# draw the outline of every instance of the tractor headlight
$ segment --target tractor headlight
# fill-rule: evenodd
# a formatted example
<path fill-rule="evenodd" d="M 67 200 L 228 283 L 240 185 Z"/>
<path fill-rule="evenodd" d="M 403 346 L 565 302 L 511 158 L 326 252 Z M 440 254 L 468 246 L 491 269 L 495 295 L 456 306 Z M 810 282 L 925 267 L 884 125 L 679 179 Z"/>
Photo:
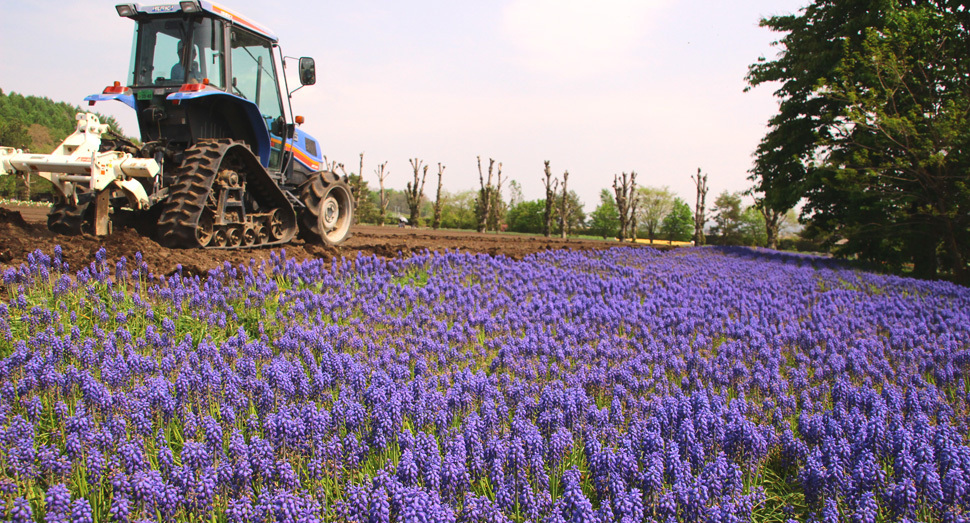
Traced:
<path fill-rule="evenodd" d="M 136 13 L 136 9 L 134 4 L 119 4 L 115 6 L 118 13 L 120 17 L 133 17 Z"/>
<path fill-rule="evenodd" d="M 182 0 L 179 4 L 183 13 L 195 13 L 201 10 L 199 3 L 195 1 L 191 0 Z"/>

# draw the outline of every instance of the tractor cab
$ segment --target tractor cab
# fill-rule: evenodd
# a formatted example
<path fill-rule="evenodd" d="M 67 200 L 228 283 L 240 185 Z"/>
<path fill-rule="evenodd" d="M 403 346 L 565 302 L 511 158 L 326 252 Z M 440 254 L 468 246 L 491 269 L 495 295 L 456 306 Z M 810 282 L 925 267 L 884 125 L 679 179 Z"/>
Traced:
<path fill-rule="evenodd" d="M 136 24 L 127 87 L 116 86 L 93 98 L 101 100 L 114 94 L 137 110 L 141 140 L 147 143 L 164 141 L 166 151 L 185 149 L 201 139 L 227 138 L 246 142 L 271 174 L 292 171 L 293 146 L 296 133 L 283 70 L 283 57 L 275 34 L 252 21 L 217 5 L 198 0 L 183 0 L 177 4 L 146 6 L 125 3 L 116 6 L 119 15 L 134 20 Z M 300 58 L 300 85 L 309 85 L 315 82 L 313 58 Z M 319 170 L 319 158 L 307 157 L 312 170 Z"/>
<path fill-rule="evenodd" d="M 141 140 L 136 142 L 109 130 L 94 113 L 77 113 L 77 129 L 49 156 L 0 146 L 0 176 L 36 174 L 50 181 L 56 189 L 55 202 L 48 215 L 48 230 L 73 235 L 88 231 L 98 235 L 110 234 L 113 214 L 124 213 L 127 223 L 139 223 L 163 245 L 176 248 L 239 249 L 287 244 L 299 234 L 304 240 L 336 245 L 347 239 L 353 219 L 354 200 L 347 178 L 323 168 L 319 143 L 297 126 L 303 117 L 293 116 L 284 68 L 285 63 L 275 34 L 252 21 L 204 0 L 182 0 L 175 4 L 144 6 L 132 3 L 116 5 L 117 14 L 136 23 L 128 81 L 116 81 L 102 92 L 85 98 L 90 105 L 109 100 L 122 101 L 136 111 Z M 299 59 L 300 86 L 315 84 L 314 61 L 305 57 Z"/>

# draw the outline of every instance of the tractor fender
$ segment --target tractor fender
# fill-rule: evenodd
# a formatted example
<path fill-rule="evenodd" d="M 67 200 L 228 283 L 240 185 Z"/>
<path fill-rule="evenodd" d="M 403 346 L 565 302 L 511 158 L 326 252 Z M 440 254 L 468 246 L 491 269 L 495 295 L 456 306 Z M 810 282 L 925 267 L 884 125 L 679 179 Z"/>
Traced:
<path fill-rule="evenodd" d="M 263 167 L 268 167 L 270 156 L 270 135 L 266 122 L 255 103 L 236 95 L 216 90 L 208 89 L 194 92 L 190 91 L 180 91 L 167 95 L 166 100 L 181 103 L 190 102 L 210 97 L 219 97 L 239 106 L 247 118 L 256 140 L 256 144 L 251 144 Z"/>
<path fill-rule="evenodd" d="M 114 100 L 121 101 L 133 109 L 136 109 L 135 99 L 134 95 L 117 93 L 107 94 L 101 93 L 103 94 L 93 94 L 84 98 L 84 101 L 88 101 L 89 105 L 93 105 L 97 102 Z"/>

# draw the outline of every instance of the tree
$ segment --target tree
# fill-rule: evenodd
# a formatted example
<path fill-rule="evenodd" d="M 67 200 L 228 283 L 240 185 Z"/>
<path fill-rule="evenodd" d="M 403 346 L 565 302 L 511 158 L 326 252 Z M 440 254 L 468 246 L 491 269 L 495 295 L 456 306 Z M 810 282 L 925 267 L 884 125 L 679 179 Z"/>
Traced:
<path fill-rule="evenodd" d="M 546 160 L 544 163 L 544 173 L 545 201 L 544 224 L 543 234 L 547 237 L 551 236 L 552 232 L 553 217 L 554 211 L 554 202 L 556 198 L 558 183 L 558 179 L 553 179 L 550 165 L 550 161 Z"/>
<path fill-rule="evenodd" d="M 3 146 L 26 150 L 30 149 L 32 142 L 28 132 L 28 128 L 19 120 L 0 120 L 0 142 Z"/>
<path fill-rule="evenodd" d="M 956 280 L 968 282 L 967 260 L 970 255 L 970 118 L 970 16 L 962 2 L 895 1 L 825 2 L 819 0 L 797 16 L 773 17 L 762 21 L 762 25 L 787 34 L 779 41 L 784 50 L 775 61 L 762 61 L 749 67 L 748 83 L 753 87 L 767 82 L 781 82 L 779 113 L 769 122 L 770 128 L 757 151 L 752 177 L 771 209 L 779 210 L 805 196 L 803 217 L 813 229 L 846 240 L 836 251 L 880 263 L 892 269 L 912 262 L 916 276 L 934 277 L 941 262 Z"/>
<path fill-rule="evenodd" d="M 762 214 L 756 205 L 751 205 L 744 208 L 740 217 L 740 222 L 738 244 L 750 246 L 765 246 L 767 241 L 766 224 Z"/>
<path fill-rule="evenodd" d="M 442 218 L 442 178 L 445 167 L 440 163 L 438 163 L 438 181 L 435 202 L 433 208 L 433 218 L 432 227 L 436 230 L 441 226 Z"/>
<path fill-rule="evenodd" d="M 718 236 L 719 244 L 732 245 L 741 243 L 742 229 L 742 202 L 740 193 L 730 193 L 724 190 L 715 200 L 713 209 L 714 215 L 714 225 L 712 229 L 712 233 Z"/>
<path fill-rule="evenodd" d="M 631 172 L 629 176 L 624 172 L 621 179 L 618 174 L 614 176 L 614 181 L 613 186 L 616 204 L 620 218 L 618 239 L 622 242 L 627 236 L 628 229 L 635 229 L 635 220 L 637 203 L 636 192 L 636 172 Z M 635 242 L 635 230 L 631 235 Z"/>
<path fill-rule="evenodd" d="M 620 217 L 614 197 L 610 193 L 608 189 L 602 189 L 600 195 L 600 205 L 590 214 L 590 221 L 589 232 L 598 236 L 602 236 L 604 239 L 617 237 L 619 230 Z"/>
<path fill-rule="evenodd" d="M 488 228 L 497 229 L 498 215 L 497 210 L 501 205 L 501 197 L 500 197 L 502 182 L 502 164 L 500 161 L 497 166 L 497 185 L 493 185 L 493 174 L 495 165 L 495 161 L 490 158 L 488 168 L 488 175 L 487 182 L 484 176 L 480 156 L 477 157 L 480 180 L 480 190 L 476 208 L 478 220 L 478 232 L 485 232 Z"/>
<path fill-rule="evenodd" d="M 771 202 L 766 196 L 756 197 L 754 207 L 759 213 L 763 219 L 765 232 L 765 245 L 771 249 L 778 249 L 778 240 L 783 226 L 790 220 L 793 213 L 792 209 L 785 210 L 772 206 Z"/>
<path fill-rule="evenodd" d="M 32 144 L 31 136 L 29 136 L 28 129 L 23 123 L 18 120 L 0 120 L 0 145 L 17 149 L 29 150 Z M 29 171 L 24 178 L 12 176 L 7 176 L 0 180 L 0 188 L 2 192 L 15 197 L 18 186 L 26 189 L 26 199 L 30 200 L 31 177 Z M 23 182 L 18 184 L 18 180 Z"/>
<path fill-rule="evenodd" d="M 508 227 L 510 231 L 517 232 L 535 234 L 542 234 L 544 226 L 544 217 L 545 203 L 542 199 L 532 201 L 523 201 L 509 208 L 507 215 Z"/>
<path fill-rule="evenodd" d="M 696 175 L 691 177 L 695 184 L 696 188 L 696 197 L 694 215 L 694 230 L 693 241 L 696 246 L 704 245 L 706 241 L 704 230 L 707 218 L 706 211 L 706 198 L 708 190 L 707 184 L 708 174 L 703 174 L 699 167 Z"/>
<path fill-rule="evenodd" d="M 478 199 L 478 191 L 473 190 L 469 190 L 454 194 L 446 194 L 443 198 L 441 226 L 446 228 L 459 229 L 475 229 L 477 226 L 476 207 Z"/>
<path fill-rule="evenodd" d="M 568 198 L 569 194 L 567 190 L 567 183 L 569 174 L 568 170 L 564 172 L 562 180 L 562 193 L 561 202 L 558 209 L 560 233 L 562 239 L 566 239 L 568 235 L 569 227 L 568 217 L 570 212 L 569 202 Z"/>
<path fill-rule="evenodd" d="M 659 188 L 651 187 L 642 187 L 637 190 L 638 201 L 638 221 L 650 242 L 657 238 L 662 221 L 673 208 L 674 197 L 667 186 Z"/>
<path fill-rule="evenodd" d="M 680 198 L 674 198 L 671 210 L 664 218 L 660 227 L 660 233 L 663 238 L 672 241 L 690 241 L 694 230 L 694 215 L 689 205 Z"/>
<path fill-rule="evenodd" d="M 511 180 L 509 186 L 509 199 L 508 204 L 509 210 L 516 205 L 525 201 L 524 198 L 521 186 L 516 180 Z"/>
<path fill-rule="evenodd" d="M 575 192 L 571 190 L 566 192 L 565 201 L 565 205 L 557 205 L 554 211 L 554 220 L 557 224 L 562 223 L 559 227 L 558 233 L 562 235 L 564 227 L 567 234 L 571 231 L 583 227 L 587 218 L 583 210 L 583 203 Z M 566 207 L 565 219 L 561 221 L 560 216 L 562 207 Z"/>
<path fill-rule="evenodd" d="M 378 211 L 373 199 L 373 192 L 369 189 L 369 185 L 367 181 L 362 181 L 358 174 L 350 173 L 348 182 L 354 189 L 354 197 L 356 201 L 354 214 L 356 223 L 377 223 L 378 219 Z"/>
<path fill-rule="evenodd" d="M 409 210 L 409 223 L 415 227 L 419 225 L 420 211 L 421 204 L 424 197 L 423 191 L 427 174 L 428 166 L 424 165 L 422 174 L 422 159 L 414 158 L 409 160 L 413 170 L 413 182 L 406 183 L 406 191 L 405 193 Z"/>
<path fill-rule="evenodd" d="M 386 169 L 387 161 L 377 166 L 379 167 L 374 171 L 378 178 L 380 185 L 380 192 L 378 224 L 382 226 L 386 224 L 386 218 L 389 201 L 385 187 L 385 182 L 386 178 L 389 174 L 389 170 Z"/>
<path fill-rule="evenodd" d="M 354 214 L 354 222 L 358 223 L 363 221 L 361 208 L 363 202 L 369 201 L 370 196 L 368 191 L 365 195 L 364 188 L 366 184 L 363 179 L 363 168 L 364 152 L 359 153 L 359 168 L 355 177 L 352 172 L 348 181 L 353 190 L 354 204 L 355 213 Z"/>

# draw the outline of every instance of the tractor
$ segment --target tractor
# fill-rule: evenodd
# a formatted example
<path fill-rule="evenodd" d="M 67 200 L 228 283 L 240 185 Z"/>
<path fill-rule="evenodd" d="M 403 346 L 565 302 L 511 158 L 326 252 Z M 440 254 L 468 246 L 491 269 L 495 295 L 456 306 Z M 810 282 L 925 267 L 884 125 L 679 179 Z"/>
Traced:
<path fill-rule="evenodd" d="M 120 101 L 135 110 L 141 139 L 137 142 L 116 134 L 93 113 L 78 113 L 76 130 L 52 154 L 40 155 L 0 146 L 0 175 L 35 173 L 53 182 L 56 198 L 47 219 L 50 231 L 70 235 L 88 232 L 103 236 L 112 230 L 112 215 L 125 213 L 133 218 L 139 230 L 151 232 L 162 245 L 175 248 L 237 249 L 284 244 L 297 237 L 334 246 L 349 237 L 355 203 L 347 179 L 325 169 L 318 141 L 298 127 L 304 118 L 294 115 L 290 103 L 293 92 L 316 81 L 314 59 L 302 56 L 297 63 L 300 86 L 290 92 L 284 72 L 285 60 L 274 32 L 230 10 L 203 0 L 183 0 L 176 4 L 144 6 L 132 3 L 116 5 L 118 15 L 135 21 L 134 42 L 127 83 L 115 82 L 100 93 L 84 98 L 91 105 L 105 101 Z"/>

